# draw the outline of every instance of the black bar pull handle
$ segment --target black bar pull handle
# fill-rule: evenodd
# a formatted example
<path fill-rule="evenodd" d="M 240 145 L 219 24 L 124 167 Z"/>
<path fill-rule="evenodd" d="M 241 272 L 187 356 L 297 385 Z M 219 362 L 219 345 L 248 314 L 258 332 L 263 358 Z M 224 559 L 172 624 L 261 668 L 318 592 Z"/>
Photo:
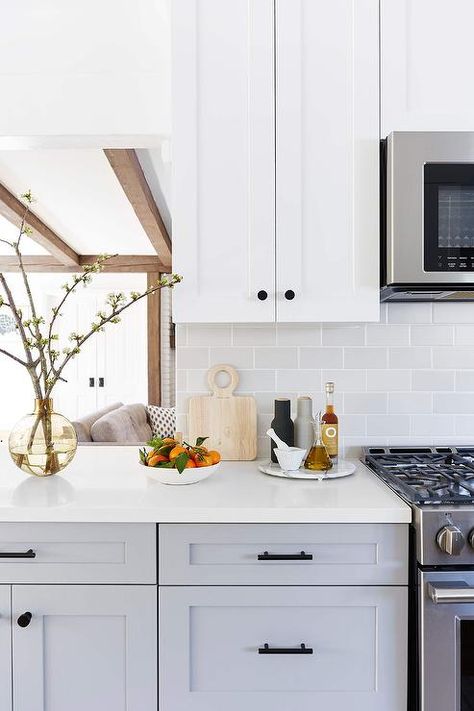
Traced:
<path fill-rule="evenodd" d="M 300 644 L 299 647 L 285 647 L 281 648 L 277 647 L 270 647 L 268 643 L 265 643 L 263 647 L 258 648 L 258 654 L 273 654 L 286 655 L 290 654 L 309 655 L 313 654 L 313 648 L 307 646 L 303 643 Z"/>
<path fill-rule="evenodd" d="M 93 377 L 89 377 L 89 387 L 93 388 L 94 386 L 95 388 L 95 378 Z"/>
<path fill-rule="evenodd" d="M 12 552 L 8 551 L 2 552 L 0 550 L 0 558 L 4 558 L 15 559 L 15 558 L 22 559 L 33 559 L 37 556 L 34 550 L 31 548 L 24 552 Z"/>
<path fill-rule="evenodd" d="M 23 628 L 27 627 L 30 623 L 32 618 L 32 613 L 28 611 L 19 616 L 17 620 L 17 624 L 21 627 Z"/>
<path fill-rule="evenodd" d="M 268 561 L 283 560 L 281 561 L 290 560 L 313 560 L 313 554 L 308 554 L 303 551 L 297 554 L 271 554 L 266 551 L 262 554 L 258 554 L 258 561 Z"/>
<path fill-rule="evenodd" d="M 105 381 L 104 377 L 99 377 L 98 382 L 99 380 L 99 387 L 104 387 L 105 383 Z"/>

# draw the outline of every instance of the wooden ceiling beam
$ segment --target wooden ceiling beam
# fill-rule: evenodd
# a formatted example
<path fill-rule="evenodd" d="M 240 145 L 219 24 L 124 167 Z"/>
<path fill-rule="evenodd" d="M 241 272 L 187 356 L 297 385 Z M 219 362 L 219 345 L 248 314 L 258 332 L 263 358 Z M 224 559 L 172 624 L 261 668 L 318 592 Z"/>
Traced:
<path fill-rule="evenodd" d="M 79 262 L 79 255 L 55 232 L 49 227 L 31 210 L 27 215 L 26 223 L 32 230 L 31 238 L 43 247 L 56 259 L 61 263 L 67 266 L 78 266 Z M 25 206 L 7 187 L 0 183 L 0 214 L 10 222 L 19 228 L 21 224 L 25 211 Z"/>
<path fill-rule="evenodd" d="M 170 238 L 139 161 L 135 149 L 104 149 L 105 154 L 116 176 L 136 215 L 162 263 L 171 264 L 171 242 Z"/>
<path fill-rule="evenodd" d="M 134 273 L 169 273 L 171 269 L 170 265 L 165 265 L 161 263 L 158 257 L 143 255 L 119 255 L 109 259 L 104 265 L 104 272 L 113 273 L 125 272 Z M 79 256 L 80 263 L 76 265 L 64 265 L 58 260 L 51 256 L 37 255 L 23 255 L 23 263 L 27 272 L 47 273 L 52 272 L 80 272 L 82 266 L 93 263 L 97 259 L 97 255 L 83 255 Z M 0 256 L 0 272 L 18 272 L 19 268 L 16 256 Z"/>

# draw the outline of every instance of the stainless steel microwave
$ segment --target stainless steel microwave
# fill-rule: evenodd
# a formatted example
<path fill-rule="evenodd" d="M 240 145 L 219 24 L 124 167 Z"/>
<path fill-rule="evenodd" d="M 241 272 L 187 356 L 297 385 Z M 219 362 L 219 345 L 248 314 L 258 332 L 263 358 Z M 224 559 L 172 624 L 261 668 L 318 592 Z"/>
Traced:
<path fill-rule="evenodd" d="M 393 132 L 382 143 L 382 188 L 381 301 L 474 301 L 474 132 Z"/>

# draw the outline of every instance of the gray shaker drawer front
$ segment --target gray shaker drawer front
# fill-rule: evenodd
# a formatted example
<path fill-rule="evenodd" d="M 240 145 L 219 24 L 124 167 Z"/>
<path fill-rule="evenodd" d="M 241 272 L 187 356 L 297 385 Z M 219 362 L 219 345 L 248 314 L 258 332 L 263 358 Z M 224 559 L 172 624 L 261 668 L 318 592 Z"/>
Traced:
<path fill-rule="evenodd" d="M 0 523 L 0 582 L 21 583 L 156 583 L 156 526 L 152 524 L 41 523 Z"/>
<path fill-rule="evenodd" d="M 317 584 L 340 585 L 369 584 L 407 584 L 408 538 L 408 526 L 396 524 L 204 524 L 167 524 L 159 526 L 159 582 L 163 585 L 276 585 Z"/>
<path fill-rule="evenodd" d="M 315 711 L 321 709 L 336 711 L 406 711 L 407 617 L 407 588 L 393 586 L 329 587 L 170 587 L 160 588 L 160 708 L 169 711 L 239 711 L 246 708 L 262 711 Z"/>

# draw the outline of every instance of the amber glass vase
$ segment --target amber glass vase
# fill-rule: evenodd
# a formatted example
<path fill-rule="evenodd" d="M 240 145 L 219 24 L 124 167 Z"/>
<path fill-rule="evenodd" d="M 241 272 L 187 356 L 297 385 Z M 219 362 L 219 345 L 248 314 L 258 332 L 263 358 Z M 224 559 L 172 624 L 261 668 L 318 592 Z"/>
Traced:
<path fill-rule="evenodd" d="M 73 425 L 63 416 L 53 411 L 53 399 L 36 399 L 34 412 L 21 419 L 14 427 L 10 434 L 8 444 L 10 454 L 16 465 L 26 473 L 40 477 L 46 477 L 57 473 L 63 469 L 72 461 L 77 449 L 77 438 Z"/>

